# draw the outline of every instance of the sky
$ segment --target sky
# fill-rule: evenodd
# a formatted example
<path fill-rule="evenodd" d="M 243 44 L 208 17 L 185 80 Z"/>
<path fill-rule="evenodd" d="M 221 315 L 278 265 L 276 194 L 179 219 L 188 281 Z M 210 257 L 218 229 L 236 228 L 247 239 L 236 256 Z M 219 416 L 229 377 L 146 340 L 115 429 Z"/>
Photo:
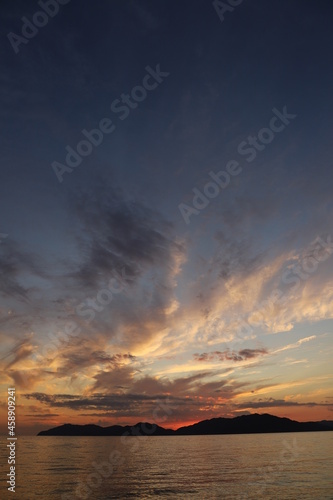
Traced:
<path fill-rule="evenodd" d="M 1 432 L 6 432 L 7 388 L 16 387 L 17 434 L 30 434 L 65 423 L 111 425 L 146 421 L 173 428 L 214 417 L 230 417 L 252 413 L 268 413 L 301 421 L 333 419 L 332 368 L 333 295 L 332 112 L 333 69 L 331 62 L 333 5 L 324 0 L 251 0 L 222 2 L 182 0 L 174 3 L 166 0 L 34 1 L 1 1 L 1 116 L 0 248 Z"/>

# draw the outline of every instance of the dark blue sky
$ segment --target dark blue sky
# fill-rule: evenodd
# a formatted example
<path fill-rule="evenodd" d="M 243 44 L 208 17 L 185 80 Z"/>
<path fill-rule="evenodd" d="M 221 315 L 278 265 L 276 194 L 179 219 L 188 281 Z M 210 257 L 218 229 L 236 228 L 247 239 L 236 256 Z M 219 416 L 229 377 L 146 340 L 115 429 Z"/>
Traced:
<path fill-rule="evenodd" d="M 284 412 L 284 398 L 296 397 L 303 410 L 310 400 L 318 404 L 318 414 L 326 418 L 325 388 L 333 318 L 332 265 L 329 247 L 322 247 L 326 258 L 315 262 L 316 270 L 296 277 L 294 265 L 303 267 L 319 241 L 329 241 L 332 230 L 332 24 L 333 7 L 325 0 L 244 0 L 221 20 L 211 1 L 121 0 L 106 1 L 70 0 L 51 18 L 35 16 L 43 10 L 36 1 L 2 1 L 1 6 L 1 133 L 0 234 L 0 250 L 2 335 L 4 348 L 3 373 L 27 394 L 30 402 L 37 393 L 54 397 L 53 403 L 38 395 L 37 412 L 56 405 L 56 394 L 88 394 L 93 400 L 96 392 L 123 398 L 124 407 L 102 406 L 100 416 L 102 422 L 149 418 L 156 394 L 192 395 L 192 403 L 175 412 L 170 423 L 197 420 L 200 394 L 205 399 L 206 416 L 252 410 L 259 402 L 246 397 L 249 384 L 256 390 L 263 381 L 278 377 L 278 388 L 266 394 L 280 402 L 270 410 Z M 266 311 L 264 321 L 240 340 L 238 333 L 241 318 L 249 318 L 276 288 L 284 292 L 287 286 L 289 298 Z M 113 132 L 94 135 L 100 145 L 92 147 L 75 168 L 66 163 L 67 146 L 74 149 L 86 138 L 82 131 L 99 128 L 103 119 L 112 120 Z M 207 183 L 233 160 L 240 172 L 229 176 L 226 186 L 216 186 L 216 197 L 203 198 Z M 100 306 L 111 278 L 126 273 L 124 289 Z M 60 336 L 69 320 L 80 326 L 76 335 L 53 345 L 53 354 L 45 354 L 53 336 Z M 23 43 L 14 36 L 22 36 L 23 18 L 48 22 Z M 214 408 L 209 404 L 221 382 L 221 364 L 234 377 L 227 382 L 228 389 Z M 310 381 L 300 393 L 285 389 L 288 380 L 292 388 L 304 374 L 299 367 L 306 368 Z M 282 362 L 294 369 L 281 377 L 274 371 Z M 293 290 L 283 277 L 289 272 L 301 285 Z M 225 353 L 249 349 L 253 353 L 228 358 Z M 138 402 L 128 409 L 127 394 L 137 393 Z M 141 394 L 151 395 L 150 406 L 139 406 Z M 286 349 L 297 347 L 297 358 L 285 358 Z M 64 165 L 67 171 L 56 175 L 53 162 Z M 100 309 L 91 310 L 87 300 L 97 298 Z M 256 361 L 258 367 L 247 377 L 244 369 Z M 293 118 L 271 120 L 284 110 Z M 309 342 L 313 342 L 315 357 L 310 363 Z M 200 190 L 199 201 L 193 199 Z"/>

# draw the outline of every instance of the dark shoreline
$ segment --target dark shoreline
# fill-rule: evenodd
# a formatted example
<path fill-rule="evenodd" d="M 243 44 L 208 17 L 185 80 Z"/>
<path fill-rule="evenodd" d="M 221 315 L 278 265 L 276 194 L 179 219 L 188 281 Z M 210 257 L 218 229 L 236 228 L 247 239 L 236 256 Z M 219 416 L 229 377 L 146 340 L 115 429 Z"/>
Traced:
<path fill-rule="evenodd" d="M 44 431 L 39 432 L 37 436 L 92 436 L 96 437 L 115 436 L 162 436 L 207 435 L 255 434 L 270 433 L 309 432 L 333 431 L 333 421 L 305 422 L 299 422 L 285 418 L 278 417 L 268 414 L 253 414 L 230 418 L 215 418 L 198 422 L 198 423 L 187 426 L 181 427 L 176 430 L 163 428 L 153 423 L 144 422 L 140 422 L 132 426 L 123 426 L 117 425 L 106 427 L 91 424 L 83 425 L 66 424 Z"/>

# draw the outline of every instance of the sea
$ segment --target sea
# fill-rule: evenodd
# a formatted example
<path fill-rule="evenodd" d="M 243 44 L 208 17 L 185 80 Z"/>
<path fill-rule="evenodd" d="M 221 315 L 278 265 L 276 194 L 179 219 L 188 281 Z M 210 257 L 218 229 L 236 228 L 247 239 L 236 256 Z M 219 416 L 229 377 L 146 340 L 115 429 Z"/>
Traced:
<path fill-rule="evenodd" d="M 333 499 L 333 431 L 323 432 L 233 435 L 173 436 L 74 437 L 17 437 L 16 446 L 15 492 L 7 491 L 9 466 L 7 462 L 8 449 L 4 438 L 1 447 L 1 467 L 0 498 L 20 500 L 68 500 L 89 499 L 94 500 L 147 499 L 234 499 L 240 500 L 251 499 L 280 500 Z"/>

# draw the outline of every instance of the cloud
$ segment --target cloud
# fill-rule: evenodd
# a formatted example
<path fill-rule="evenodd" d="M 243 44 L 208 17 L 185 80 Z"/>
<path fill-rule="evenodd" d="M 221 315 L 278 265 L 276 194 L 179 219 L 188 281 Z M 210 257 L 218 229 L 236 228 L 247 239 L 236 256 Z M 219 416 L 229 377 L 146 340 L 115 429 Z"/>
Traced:
<path fill-rule="evenodd" d="M 266 348 L 262 348 L 260 349 L 244 349 L 237 351 L 231 351 L 228 349 L 222 352 L 220 351 L 215 351 L 207 353 L 197 354 L 192 355 L 196 361 L 231 361 L 238 362 L 258 357 L 262 355 L 269 354 Z"/>
<path fill-rule="evenodd" d="M 0 287 L 0 294 L 7 298 L 13 298 L 19 301 L 29 302 L 29 292 L 30 288 L 22 283 L 22 277 L 31 275 L 39 277 L 44 277 L 45 275 L 41 262 L 41 258 L 26 251 L 23 251 L 18 243 L 9 238 L 8 237 L 5 244 L 0 245 L 0 272 L 1 276 Z"/>
<path fill-rule="evenodd" d="M 244 402 L 239 404 L 236 404 L 235 407 L 241 409 L 250 409 L 248 408 L 255 409 L 265 408 L 282 407 L 293 407 L 297 406 L 312 407 L 317 407 L 315 406 L 324 407 L 333 406 L 333 404 L 324 403 L 308 402 L 287 401 L 283 399 L 277 400 L 273 398 L 270 398 L 265 400 L 251 401 Z"/>
<path fill-rule="evenodd" d="M 99 186 L 88 191 L 80 192 L 72 196 L 71 207 L 77 222 L 76 242 L 78 246 L 78 254 L 75 260 L 67 263 L 68 272 L 59 279 L 66 298 L 69 286 L 76 296 L 76 305 L 73 296 L 68 299 L 71 308 L 76 310 L 78 315 L 72 319 L 81 323 L 83 331 L 93 337 L 103 337 L 122 344 L 123 350 L 150 344 L 154 338 L 159 338 L 179 305 L 175 295 L 177 277 L 186 258 L 186 248 L 180 238 L 176 237 L 173 226 L 157 212 L 139 201 L 131 199 L 123 192 L 112 187 Z M 92 322 L 82 320 L 88 316 L 89 300 L 98 300 L 99 293 L 108 288 L 111 278 L 125 275 L 125 285 L 119 293 L 113 293 L 112 298 L 107 305 L 94 312 Z"/>
<path fill-rule="evenodd" d="M 89 192 L 81 192 L 72 202 L 80 227 L 80 235 L 77 236 L 84 259 L 78 270 L 70 275 L 74 279 L 79 280 L 80 284 L 87 287 L 98 286 L 101 273 L 108 274 L 115 271 L 119 273 L 124 269 L 127 276 L 136 280 L 148 269 L 154 266 L 168 267 L 172 261 L 172 254 L 184 251 L 183 246 L 172 237 L 172 225 L 159 214 L 138 201 L 127 199 L 125 194 L 109 187 L 97 187 Z"/>
<path fill-rule="evenodd" d="M 36 347 L 31 344 L 31 340 L 34 334 L 24 336 L 26 337 L 19 341 L 18 341 L 14 347 L 1 359 L 12 358 L 8 363 L 4 369 L 9 370 L 12 366 L 31 356 L 31 354 L 35 351 Z"/>
<path fill-rule="evenodd" d="M 109 366 L 115 368 L 127 363 L 133 363 L 136 358 L 129 353 L 119 353 L 111 354 L 109 350 L 105 350 L 107 341 L 102 338 L 96 339 L 88 339 L 80 337 L 72 339 L 56 350 L 53 356 L 50 360 L 50 364 L 54 363 L 57 367 L 57 372 L 66 376 L 82 371 L 87 370 L 91 367 L 104 365 L 106 371 Z"/>
<path fill-rule="evenodd" d="M 125 390 L 130 389 L 132 383 L 133 377 L 136 372 L 131 366 L 117 366 L 111 370 L 105 371 L 104 370 L 100 372 L 93 377 L 96 381 L 93 387 L 93 390 L 99 390 L 101 389 L 110 391 L 115 390 Z"/>
<path fill-rule="evenodd" d="M 156 407 L 167 400 L 175 407 L 172 413 L 172 419 L 176 421 L 184 418 L 188 419 L 191 414 L 200 419 L 202 415 L 211 412 L 210 407 L 213 403 L 221 411 L 224 402 L 231 400 L 240 393 L 240 389 L 246 386 L 247 382 L 237 382 L 233 380 L 209 380 L 215 373 L 205 372 L 170 380 L 166 378 L 159 379 L 145 375 L 138 378 L 129 365 L 105 372 L 101 370 L 95 377 L 97 382 L 91 393 L 86 395 L 72 394 L 50 394 L 38 392 L 23 394 L 29 400 L 35 400 L 51 408 L 61 408 L 76 411 L 88 410 L 94 412 L 111 412 L 114 418 L 129 416 L 152 416 Z"/>
<path fill-rule="evenodd" d="M 36 400 L 48 407 L 74 411 L 80 416 L 106 418 L 111 420 L 112 424 L 119 420 L 125 423 L 133 422 L 145 417 L 148 421 L 158 421 L 164 410 L 164 416 L 159 423 L 168 422 L 197 421 L 214 417 L 239 415 L 239 411 L 245 411 L 272 408 L 313 407 L 322 407 L 332 410 L 333 403 L 286 401 L 282 399 L 269 398 L 264 400 L 254 400 L 237 403 L 233 401 L 231 393 L 225 401 L 216 388 L 216 383 L 212 383 L 209 387 L 213 390 L 214 398 L 193 394 L 186 396 L 177 396 L 163 393 L 141 394 L 132 393 L 122 394 L 101 394 L 97 393 L 87 397 L 79 395 L 63 394 L 48 395 L 44 393 L 37 393 L 23 394 L 29 400 Z"/>
<path fill-rule="evenodd" d="M 29 370 L 10 370 L 6 373 L 14 380 L 15 386 L 25 390 L 29 389 L 30 390 L 43 379 L 43 375 L 45 379 L 45 374 L 42 370 L 36 369 Z"/>
<path fill-rule="evenodd" d="M 186 249 L 181 239 L 175 236 L 174 227 L 163 216 L 140 201 L 132 199 L 122 191 L 109 185 L 99 186 L 83 191 L 79 189 L 72 194 L 69 208 L 76 228 L 73 235 L 75 248 L 65 261 L 57 262 L 57 272 L 52 275 L 43 273 L 44 262 L 36 255 L 24 254 L 17 245 L 9 241 L 1 247 L 0 270 L 3 276 L 0 287 L 7 298 L 12 296 L 14 313 L 9 317 L 5 316 L 2 321 L 8 332 L 15 328 L 17 334 L 22 335 L 27 329 L 36 331 L 36 344 L 40 344 L 40 354 L 48 343 L 54 352 L 38 359 L 41 363 L 62 365 L 64 371 L 84 370 L 97 363 L 105 364 L 113 362 L 111 350 L 107 354 L 105 347 L 112 343 L 118 345 L 115 352 L 131 350 L 135 347 L 141 352 L 158 348 L 167 332 L 167 328 L 179 306 L 175 293 L 178 275 L 186 258 Z M 87 316 L 79 315 L 77 308 L 81 306 L 80 312 L 88 310 L 88 299 L 95 300 L 101 290 L 108 289 L 111 278 L 125 274 L 126 285 L 121 292 L 112 296 L 112 301 L 95 314 L 92 321 L 86 320 Z M 60 339 L 64 328 L 69 321 L 74 321 L 81 330 L 76 339 L 70 338 L 65 342 L 49 340 L 47 332 Z M 18 356 L 29 356 L 28 347 L 21 347 Z M 18 300 L 29 301 L 29 307 L 18 307 Z M 88 338 L 97 347 L 86 346 Z M 40 276 L 44 281 L 36 280 Z"/>
<path fill-rule="evenodd" d="M 308 337 L 300 339 L 296 342 L 292 344 L 289 344 L 273 351 L 272 350 L 272 354 L 276 354 L 283 351 L 291 349 L 296 348 L 303 344 L 303 343 L 311 341 L 317 338 L 316 334 Z"/>
<path fill-rule="evenodd" d="M 57 413 L 48 413 L 42 414 L 34 413 L 32 414 L 24 414 L 25 417 L 32 417 L 38 419 L 46 419 L 54 417 L 58 417 L 61 415 Z"/>

